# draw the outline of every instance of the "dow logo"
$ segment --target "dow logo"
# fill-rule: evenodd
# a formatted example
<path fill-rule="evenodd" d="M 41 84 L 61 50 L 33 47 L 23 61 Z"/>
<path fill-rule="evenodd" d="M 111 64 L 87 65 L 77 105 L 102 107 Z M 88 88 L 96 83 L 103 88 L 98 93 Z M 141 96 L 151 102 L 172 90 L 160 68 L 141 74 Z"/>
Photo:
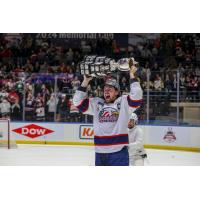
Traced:
<path fill-rule="evenodd" d="M 31 124 L 26 126 L 25 126 L 12 130 L 12 131 L 22 135 L 26 136 L 30 138 L 34 138 L 49 134 L 54 132 L 55 131 L 39 126 L 35 124 Z"/>

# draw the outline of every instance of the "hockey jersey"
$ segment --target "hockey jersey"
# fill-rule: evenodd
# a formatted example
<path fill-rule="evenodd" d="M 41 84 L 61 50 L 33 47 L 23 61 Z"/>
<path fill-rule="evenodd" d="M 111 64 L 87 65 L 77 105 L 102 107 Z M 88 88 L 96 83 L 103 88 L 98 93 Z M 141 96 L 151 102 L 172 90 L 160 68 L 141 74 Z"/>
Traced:
<path fill-rule="evenodd" d="M 123 95 L 119 97 L 112 103 L 106 103 L 103 98 L 96 97 L 92 98 L 88 98 L 86 91 L 82 88 L 76 91 L 73 100 L 74 105 L 83 113 L 86 114 L 93 115 L 94 133 L 94 137 L 95 151 L 98 153 L 111 153 L 119 151 L 126 145 L 129 143 L 128 138 L 128 133 L 127 129 L 128 121 L 130 117 L 132 112 L 136 110 L 141 105 L 142 99 L 142 95 L 143 93 L 139 83 L 131 79 L 130 91 L 130 95 Z"/>
<path fill-rule="evenodd" d="M 129 140 L 129 151 L 130 163 L 132 163 L 132 159 L 134 162 L 134 159 L 141 158 L 142 155 L 146 154 L 145 150 L 144 149 L 144 134 L 142 130 L 142 129 L 137 126 L 133 127 L 135 128 L 129 129 L 128 128 Z"/>

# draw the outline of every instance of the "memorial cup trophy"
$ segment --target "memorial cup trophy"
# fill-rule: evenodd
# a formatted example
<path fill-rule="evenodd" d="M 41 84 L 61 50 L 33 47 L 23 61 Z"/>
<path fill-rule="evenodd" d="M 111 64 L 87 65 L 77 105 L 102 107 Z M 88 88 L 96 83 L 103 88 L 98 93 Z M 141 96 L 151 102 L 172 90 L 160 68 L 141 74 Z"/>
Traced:
<path fill-rule="evenodd" d="M 118 71 L 127 72 L 131 70 L 129 69 L 133 66 L 139 65 L 137 64 L 139 63 L 135 61 L 134 58 L 122 58 L 117 61 L 117 63 L 114 59 L 104 56 L 99 56 L 94 55 L 90 56 L 85 56 L 83 61 L 81 62 L 80 63 L 80 70 L 82 75 L 90 76 L 98 78 L 103 78 L 109 75 L 114 74 Z"/>

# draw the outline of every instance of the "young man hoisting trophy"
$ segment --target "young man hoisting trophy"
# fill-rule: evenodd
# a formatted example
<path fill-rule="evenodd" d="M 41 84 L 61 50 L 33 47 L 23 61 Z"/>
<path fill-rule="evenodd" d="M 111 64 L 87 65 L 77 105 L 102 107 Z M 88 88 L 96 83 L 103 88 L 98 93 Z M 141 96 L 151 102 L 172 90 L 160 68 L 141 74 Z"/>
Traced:
<path fill-rule="evenodd" d="M 73 100 L 74 105 L 84 114 L 93 115 L 94 138 L 95 152 L 95 166 L 129 166 L 129 159 L 128 148 L 129 144 L 127 128 L 128 126 L 128 122 L 132 113 L 141 105 L 143 93 L 140 84 L 135 76 L 137 70 L 136 66 L 138 63 L 132 58 L 125 58 L 121 59 L 117 62 L 113 59 L 103 56 L 102 57 L 96 56 L 86 56 L 80 65 L 81 74 L 85 77 L 79 89 L 75 93 Z M 119 96 L 120 88 L 116 79 L 112 78 L 106 78 L 107 76 L 117 72 L 117 70 L 129 72 L 130 78 L 130 94 Z M 105 77 L 104 90 L 103 98 L 97 97 L 88 97 L 86 89 L 89 83 L 94 77 L 99 78 Z"/>

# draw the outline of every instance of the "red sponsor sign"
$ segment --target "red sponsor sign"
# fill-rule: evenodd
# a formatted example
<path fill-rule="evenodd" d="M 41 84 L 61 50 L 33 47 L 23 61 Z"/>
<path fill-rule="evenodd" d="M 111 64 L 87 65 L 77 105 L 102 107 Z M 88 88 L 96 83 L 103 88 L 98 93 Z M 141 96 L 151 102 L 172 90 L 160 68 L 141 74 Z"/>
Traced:
<path fill-rule="evenodd" d="M 12 130 L 12 131 L 25 136 L 32 138 L 34 138 L 46 135 L 55 132 L 52 130 L 48 129 L 41 126 L 39 126 L 35 124 L 32 124 L 25 126 Z"/>

